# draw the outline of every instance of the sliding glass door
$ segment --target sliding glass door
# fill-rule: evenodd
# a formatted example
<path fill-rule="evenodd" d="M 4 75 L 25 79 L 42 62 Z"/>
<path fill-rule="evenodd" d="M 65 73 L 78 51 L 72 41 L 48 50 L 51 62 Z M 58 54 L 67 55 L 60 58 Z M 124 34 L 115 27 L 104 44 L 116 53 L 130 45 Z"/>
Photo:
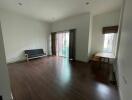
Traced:
<path fill-rule="evenodd" d="M 58 32 L 56 35 L 56 55 L 58 56 L 62 56 L 68 58 L 69 58 L 69 32 L 68 31 L 66 32 Z"/>

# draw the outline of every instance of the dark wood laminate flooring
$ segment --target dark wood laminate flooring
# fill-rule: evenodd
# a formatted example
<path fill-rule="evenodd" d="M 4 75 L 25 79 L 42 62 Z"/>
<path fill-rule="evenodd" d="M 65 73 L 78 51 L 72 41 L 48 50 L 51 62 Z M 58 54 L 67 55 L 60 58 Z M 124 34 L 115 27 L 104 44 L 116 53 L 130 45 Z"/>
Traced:
<path fill-rule="evenodd" d="M 101 74 L 101 69 L 99 72 L 91 70 L 90 65 L 86 63 L 76 62 L 70 62 L 66 59 L 61 57 L 44 57 L 46 58 L 32 60 L 28 62 L 15 63 L 11 64 L 8 65 L 9 73 L 11 82 L 11 86 L 14 98 L 14 100 L 119 100 L 118 90 L 113 86 L 106 83 L 103 83 L 99 80 L 103 80 L 106 78 L 103 78 L 104 71 L 102 71 L 102 77 Z"/>

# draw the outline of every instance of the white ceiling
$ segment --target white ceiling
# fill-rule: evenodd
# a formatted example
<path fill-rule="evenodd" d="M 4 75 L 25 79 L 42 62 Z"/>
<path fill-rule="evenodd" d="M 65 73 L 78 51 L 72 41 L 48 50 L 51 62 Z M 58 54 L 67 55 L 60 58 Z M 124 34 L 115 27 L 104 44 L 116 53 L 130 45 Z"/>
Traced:
<path fill-rule="evenodd" d="M 36 18 L 42 20 L 44 20 L 50 22 L 56 21 L 68 17 L 84 13 L 90 12 L 94 14 L 94 15 L 102 13 L 109 11 L 110 11 L 121 8 L 122 0 L 0 0 L 0 8 L 13 11 L 19 13 Z M 84 4 L 87 2 L 91 2 L 90 3 L 89 5 Z M 22 3 L 23 5 L 21 6 L 17 3 Z"/>

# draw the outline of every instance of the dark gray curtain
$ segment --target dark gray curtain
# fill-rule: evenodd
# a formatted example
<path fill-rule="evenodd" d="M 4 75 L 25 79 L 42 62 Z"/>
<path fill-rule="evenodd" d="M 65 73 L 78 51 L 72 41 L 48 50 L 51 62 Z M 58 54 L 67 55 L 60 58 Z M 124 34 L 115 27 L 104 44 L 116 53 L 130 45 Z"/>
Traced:
<path fill-rule="evenodd" d="M 2 96 L 0 96 L 0 100 L 2 100 Z"/>
<path fill-rule="evenodd" d="M 69 59 L 71 60 L 75 60 L 75 50 L 76 52 L 75 47 L 75 41 L 76 29 L 73 29 L 69 30 L 70 35 L 69 40 Z"/>
<path fill-rule="evenodd" d="M 51 45 L 52 55 L 56 55 L 56 32 L 52 32 L 54 33 L 51 33 Z"/>

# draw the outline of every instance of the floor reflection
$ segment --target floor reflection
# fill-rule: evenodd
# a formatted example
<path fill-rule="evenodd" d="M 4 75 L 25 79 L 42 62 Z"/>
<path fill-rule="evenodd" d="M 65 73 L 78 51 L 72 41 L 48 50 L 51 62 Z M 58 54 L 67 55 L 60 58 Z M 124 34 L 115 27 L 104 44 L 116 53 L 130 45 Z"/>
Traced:
<path fill-rule="evenodd" d="M 94 78 L 95 74 L 91 72 L 91 67 L 88 63 L 76 62 L 70 62 L 62 57 L 43 57 L 45 58 L 32 60 L 28 62 L 19 62 L 21 63 L 8 64 L 9 73 L 11 81 L 11 85 L 13 93 L 15 100 L 120 100 L 118 92 L 117 87 L 113 86 L 114 85 L 108 84 L 106 85 L 101 83 Z M 104 72 L 104 70 L 100 70 L 100 74 Z"/>
<path fill-rule="evenodd" d="M 99 83 L 97 86 L 97 90 L 100 96 L 104 98 L 107 97 L 108 94 L 109 96 L 110 92 L 110 88 L 106 85 Z"/>
<path fill-rule="evenodd" d="M 70 83 L 71 77 L 71 69 L 68 59 L 64 59 L 62 62 L 62 66 L 59 70 L 59 74 L 58 72 L 59 76 L 59 78 L 61 86 L 65 86 L 68 85 L 69 81 Z"/>

